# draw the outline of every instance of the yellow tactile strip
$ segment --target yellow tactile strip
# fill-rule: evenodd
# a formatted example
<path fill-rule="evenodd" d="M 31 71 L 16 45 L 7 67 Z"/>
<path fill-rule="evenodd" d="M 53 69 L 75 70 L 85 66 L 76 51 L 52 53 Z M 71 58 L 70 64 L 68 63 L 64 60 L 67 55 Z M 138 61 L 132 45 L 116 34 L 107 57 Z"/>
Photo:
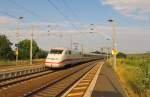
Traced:
<path fill-rule="evenodd" d="M 80 82 L 64 97 L 83 97 L 84 94 L 92 81 L 96 73 L 100 66 L 100 64 L 97 64 L 94 68 L 89 71 L 84 77 L 84 79 L 83 77 L 81 81 L 80 79 Z"/>

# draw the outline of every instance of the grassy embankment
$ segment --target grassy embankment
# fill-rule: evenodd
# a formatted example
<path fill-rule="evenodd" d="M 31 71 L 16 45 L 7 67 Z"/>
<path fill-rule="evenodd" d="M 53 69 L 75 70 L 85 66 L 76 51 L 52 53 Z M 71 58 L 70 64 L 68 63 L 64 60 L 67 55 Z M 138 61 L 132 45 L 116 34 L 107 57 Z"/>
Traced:
<path fill-rule="evenodd" d="M 140 55 L 128 55 L 128 57 L 123 59 L 124 58 L 118 58 L 117 61 L 117 72 L 123 85 L 127 91 L 127 93 L 128 93 L 130 97 L 150 97 L 150 62 L 149 58 L 150 60 L 150 55 L 144 54 Z"/>
<path fill-rule="evenodd" d="M 1 68 L 3 65 L 4 67 L 7 66 L 15 66 L 16 65 L 16 61 L 12 61 L 4 60 L 0 60 L 0 64 Z M 37 65 L 42 64 L 44 64 L 44 59 L 34 59 L 32 63 Z M 30 64 L 29 60 L 19 60 L 17 64 L 18 65 L 29 65 Z"/>

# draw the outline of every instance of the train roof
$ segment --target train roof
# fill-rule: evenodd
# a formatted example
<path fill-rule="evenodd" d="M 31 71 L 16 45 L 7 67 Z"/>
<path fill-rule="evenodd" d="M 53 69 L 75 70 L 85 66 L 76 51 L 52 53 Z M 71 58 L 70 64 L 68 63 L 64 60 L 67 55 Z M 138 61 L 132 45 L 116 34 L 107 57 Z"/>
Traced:
<path fill-rule="evenodd" d="M 51 50 L 66 50 L 64 51 L 69 50 L 73 52 L 82 52 L 80 51 L 79 51 L 67 48 L 62 48 L 58 47 L 60 48 L 51 48 Z"/>
<path fill-rule="evenodd" d="M 62 47 L 58 47 L 56 48 L 50 48 L 52 49 L 63 50 L 70 50 L 72 49 Z"/>

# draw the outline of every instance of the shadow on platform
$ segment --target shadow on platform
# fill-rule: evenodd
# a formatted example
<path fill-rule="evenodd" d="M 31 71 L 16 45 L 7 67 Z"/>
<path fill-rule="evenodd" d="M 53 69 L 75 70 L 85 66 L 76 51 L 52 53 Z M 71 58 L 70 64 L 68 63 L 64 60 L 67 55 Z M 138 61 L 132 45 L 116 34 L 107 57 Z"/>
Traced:
<path fill-rule="evenodd" d="M 92 97 L 125 97 L 123 95 L 118 92 L 116 93 L 117 92 L 107 91 L 93 91 L 93 93 Z"/>

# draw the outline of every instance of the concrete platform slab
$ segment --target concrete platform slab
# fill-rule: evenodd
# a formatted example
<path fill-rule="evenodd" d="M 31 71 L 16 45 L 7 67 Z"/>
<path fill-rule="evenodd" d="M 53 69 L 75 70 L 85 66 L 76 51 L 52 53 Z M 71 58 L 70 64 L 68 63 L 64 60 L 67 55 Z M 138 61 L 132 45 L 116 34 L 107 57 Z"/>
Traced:
<path fill-rule="evenodd" d="M 114 71 L 111 67 L 110 65 L 106 64 L 104 64 L 100 72 L 96 83 L 93 91 L 91 97 L 127 97 L 127 95 L 126 95 L 124 90 L 121 85 L 118 79 L 118 77 Z"/>

